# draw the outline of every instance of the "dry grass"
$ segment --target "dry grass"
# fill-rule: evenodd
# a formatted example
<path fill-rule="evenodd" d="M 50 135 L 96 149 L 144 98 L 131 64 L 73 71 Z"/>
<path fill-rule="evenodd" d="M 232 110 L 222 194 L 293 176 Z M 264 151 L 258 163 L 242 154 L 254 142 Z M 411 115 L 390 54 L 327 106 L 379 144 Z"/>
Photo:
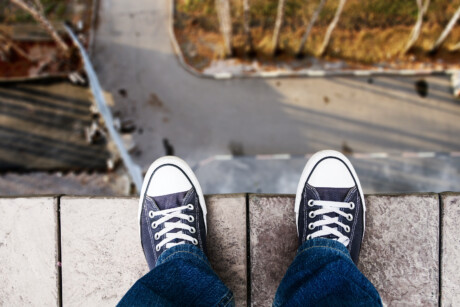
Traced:
<path fill-rule="evenodd" d="M 325 56 L 329 59 L 339 59 L 354 63 L 367 65 L 382 62 L 397 62 L 402 64 L 413 62 L 435 62 L 440 59 L 445 63 L 458 63 L 459 53 L 450 51 L 460 40 L 460 25 L 456 26 L 440 50 L 434 57 L 427 54 L 430 48 L 455 10 L 460 4 L 460 0 L 432 1 L 422 27 L 422 34 L 408 55 L 401 55 L 416 19 L 417 9 L 415 1 L 405 0 L 384 1 L 378 0 L 348 0 L 338 25 L 334 32 Z M 182 45 L 193 45 L 197 56 L 188 56 L 185 49 L 186 58 L 193 64 L 199 58 L 198 62 L 203 63 L 222 56 L 222 47 L 223 41 L 220 35 L 213 0 L 176 0 L 178 14 L 176 18 L 176 35 Z M 313 1 L 287 0 L 285 22 L 283 26 L 280 41 L 281 54 L 275 59 L 278 61 L 293 59 L 305 27 L 319 0 Z M 259 59 L 266 61 L 271 59 L 271 40 L 276 12 L 277 0 L 252 0 L 251 5 L 251 31 L 256 54 Z M 328 0 L 313 30 L 304 50 L 307 55 L 316 55 L 327 27 L 333 16 L 338 1 Z M 244 59 L 245 41 L 242 25 L 242 1 L 232 0 L 233 44 L 236 56 Z"/>

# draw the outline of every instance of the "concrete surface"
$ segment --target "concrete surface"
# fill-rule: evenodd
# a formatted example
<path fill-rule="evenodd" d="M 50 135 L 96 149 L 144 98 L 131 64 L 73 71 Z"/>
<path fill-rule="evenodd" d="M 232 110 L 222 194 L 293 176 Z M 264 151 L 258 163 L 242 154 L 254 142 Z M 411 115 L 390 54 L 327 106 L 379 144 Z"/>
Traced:
<path fill-rule="evenodd" d="M 431 195 L 403 196 L 367 196 L 367 226 L 360 257 L 360 269 L 371 281 L 380 293 L 383 302 L 389 306 L 402 305 L 425 306 L 438 304 L 438 282 L 439 206 L 436 194 Z M 294 210 L 294 196 L 283 197 L 264 195 L 255 195 L 250 198 L 251 281 L 253 306 L 269 306 L 272 302 L 277 288 L 289 265 L 294 258 L 298 246 Z"/>
<path fill-rule="evenodd" d="M 95 198 L 63 197 L 60 202 L 61 212 L 62 276 L 63 282 L 62 286 L 63 304 L 67 306 L 98 306 L 103 305 L 114 306 L 134 283 L 138 279 L 149 271 L 140 242 L 138 224 L 138 198 Z M 247 298 L 246 293 L 246 200 L 245 195 L 207 196 L 209 229 L 208 236 L 209 256 L 212 266 L 225 283 L 234 291 L 235 299 L 239 306 L 245 306 Z"/>
<path fill-rule="evenodd" d="M 442 195 L 442 230 L 441 277 L 442 275 L 441 288 L 442 295 L 441 304 L 443 306 L 460 306 L 460 276 L 459 272 L 460 264 L 460 246 L 459 231 L 460 209 L 460 194 L 446 193 Z"/>
<path fill-rule="evenodd" d="M 237 306 L 247 306 L 247 265 L 246 218 L 246 195 L 240 194 L 238 195 L 218 195 L 206 197 L 206 203 L 208 210 L 207 223 L 207 244 L 209 259 L 213 268 L 222 280 L 233 292 Z"/>
<path fill-rule="evenodd" d="M 64 306 L 78 306 L 83 305 L 114 306 L 137 279 L 148 271 L 139 240 L 136 198 L 64 197 L 0 198 L 0 259 L 1 263 L 0 305 L 58 305 L 61 299 Z M 458 306 L 460 294 L 458 274 L 459 244 L 456 225 L 459 215 L 460 193 L 442 194 L 443 214 L 439 216 L 441 207 L 438 194 L 388 195 L 367 195 L 367 212 L 366 229 L 359 267 L 377 288 L 386 306 L 434 306 L 441 300 L 443 306 Z M 270 305 L 281 278 L 294 257 L 297 246 L 297 239 L 293 209 L 294 195 L 257 195 L 237 194 L 207 196 L 209 230 L 208 235 L 209 256 L 212 266 L 227 285 L 234 291 L 237 304 L 245 306 L 248 300 L 255 306 Z M 61 275 L 57 263 L 60 258 L 62 264 Z M 438 267 L 441 254 L 441 275 Z M 442 226 L 442 237 L 439 230 L 440 221 Z"/>
<path fill-rule="evenodd" d="M 416 93 L 414 83 L 418 78 L 390 77 L 362 78 L 308 78 L 214 80 L 198 78 L 188 73 L 178 62 L 171 45 L 168 30 L 168 18 L 169 0 L 140 0 L 132 2 L 121 0 L 101 0 L 93 53 L 93 61 L 104 89 L 113 95 L 115 101 L 114 112 L 120 111 L 124 119 L 133 119 L 138 127 L 134 139 L 141 152 L 135 159 L 144 169 L 158 156 L 171 152 L 186 159 L 191 165 L 218 154 L 269 154 L 278 153 L 305 154 L 328 148 L 360 153 L 379 152 L 460 152 L 460 105 L 452 96 L 448 77 L 434 76 L 426 78 L 429 94 L 423 98 Z M 413 185 L 418 186 L 420 178 L 427 188 L 418 191 L 437 191 L 436 181 L 443 180 L 457 182 L 460 159 L 437 159 L 433 162 L 443 168 L 432 168 L 432 160 L 422 163 L 409 156 L 394 163 L 385 161 L 388 165 L 383 173 L 379 160 L 373 166 L 364 161 L 360 161 L 369 178 L 378 178 L 375 187 L 381 183 L 392 182 L 403 169 L 413 173 L 409 185 L 404 191 L 410 192 Z M 225 190 L 218 193 L 257 192 L 257 188 L 245 190 L 245 177 L 229 177 L 238 188 Z M 200 169 L 202 178 L 215 178 L 220 174 L 207 166 Z M 267 163 L 266 170 L 275 176 L 278 170 Z M 231 172 L 231 166 L 222 161 L 224 172 Z M 294 173 L 295 169 L 286 164 L 283 171 Z M 204 184 L 203 188 L 208 193 L 215 193 L 211 188 Z M 433 178 L 429 183 L 424 177 Z"/>
<path fill-rule="evenodd" d="M 58 82 L 49 84 L 13 84 L 0 86 L 0 171 L 22 170 L 99 169 L 105 169 L 108 153 L 105 143 L 90 145 L 86 142 L 84 130 L 91 125 L 92 115 L 90 111 L 91 101 L 88 89 L 65 82 Z"/>
<path fill-rule="evenodd" d="M 135 281 L 148 272 L 148 267 L 144 257 L 139 237 L 137 212 L 138 208 L 138 200 L 133 198 L 116 199 L 110 198 L 91 198 L 63 197 L 60 202 L 61 221 L 62 275 L 62 298 L 64 306 L 115 306 Z"/>
<path fill-rule="evenodd" d="M 0 295 L 0 306 L 59 306 L 58 289 L 59 284 L 58 273 L 57 219 L 56 210 L 57 199 L 52 197 L 34 197 L 30 198 L 0 198 Z"/>
<path fill-rule="evenodd" d="M 252 306 L 271 306 L 277 289 L 288 267 L 293 260 L 298 247 L 297 230 L 296 232 L 294 209 L 294 196 L 285 197 L 265 195 L 251 195 L 249 201 L 250 250 L 251 268 L 251 296 Z"/>
<path fill-rule="evenodd" d="M 437 194 L 420 195 L 367 196 L 366 230 L 360 257 L 359 268 L 378 290 L 383 302 L 389 306 L 434 306 L 438 304 L 439 284 L 439 203 Z"/>

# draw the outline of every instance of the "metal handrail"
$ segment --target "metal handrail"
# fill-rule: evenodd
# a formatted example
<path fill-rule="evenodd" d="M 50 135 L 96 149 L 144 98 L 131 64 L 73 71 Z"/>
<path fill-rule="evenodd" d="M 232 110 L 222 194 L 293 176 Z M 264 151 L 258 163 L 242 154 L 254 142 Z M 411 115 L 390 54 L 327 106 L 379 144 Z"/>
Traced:
<path fill-rule="evenodd" d="M 84 63 L 84 68 L 89 79 L 89 84 L 96 102 L 96 105 L 98 110 L 105 122 L 107 129 L 119 152 L 123 162 L 128 171 L 139 194 L 142 186 L 142 174 L 141 169 L 138 165 L 134 163 L 131 157 L 126 149 L 122 140 L 119 134 L 115 128 L 112 113 L 105 100 L 102 89 L 94 69 L 87 53 L 81 43 L 68 25 L 64 25 L 66 30 L 71 38 L 74 44 L 78 47 Z"/>

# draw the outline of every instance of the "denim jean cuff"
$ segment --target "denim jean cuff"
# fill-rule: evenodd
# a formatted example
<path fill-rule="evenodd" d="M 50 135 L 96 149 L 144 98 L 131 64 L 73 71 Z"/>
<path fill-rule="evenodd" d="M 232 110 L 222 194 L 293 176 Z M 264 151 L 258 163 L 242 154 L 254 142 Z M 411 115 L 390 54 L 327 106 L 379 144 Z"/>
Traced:
<path fill-rule="evenodd" d="M 168 249 L 163 252 L 158 259 L 156 266 L 158 266 L 164 263 L 174 259 L 197 259 L 202 261 L 210 267 L 209 261 L 203 251 L 199 248 L 191 244 L 179 244 Z"/>
<path fill-rule="evenodd" d="M 314 239 L 307 240 L 300 246 L 297 252 L 297 254 L 299 254 L 309 249 L 318 248 L 325 248 L 330 249 L 345 255 L 347 257 L 351 260 L 351 257 L 349 252 L 346 246 L 339 242 L 335 240 L 322 238 L 312 238 Z"/>

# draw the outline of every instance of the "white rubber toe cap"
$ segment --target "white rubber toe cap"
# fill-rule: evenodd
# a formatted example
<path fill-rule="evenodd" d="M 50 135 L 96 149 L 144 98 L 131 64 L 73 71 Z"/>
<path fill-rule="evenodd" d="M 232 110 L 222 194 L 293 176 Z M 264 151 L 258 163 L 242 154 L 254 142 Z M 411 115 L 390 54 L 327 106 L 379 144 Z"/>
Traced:
<path fill-rule="evenodd" d="M 178 167 L 171 165 L 163 165 L 156 169 L 151 178 L 148 187 L 146 194 L 151 197 L 166 195 L 190 190 L 193 186 L 187 177 Z"/>
<path fill-rule="evenodd" d="M 345 163 L 336 157 L 326 157 L 317 163 L 312 172 L 308 180 L 308 184 L 315 187 L 340 188 L 350 188 L 356 185 L 351 172 L 347 167 Z"/>

